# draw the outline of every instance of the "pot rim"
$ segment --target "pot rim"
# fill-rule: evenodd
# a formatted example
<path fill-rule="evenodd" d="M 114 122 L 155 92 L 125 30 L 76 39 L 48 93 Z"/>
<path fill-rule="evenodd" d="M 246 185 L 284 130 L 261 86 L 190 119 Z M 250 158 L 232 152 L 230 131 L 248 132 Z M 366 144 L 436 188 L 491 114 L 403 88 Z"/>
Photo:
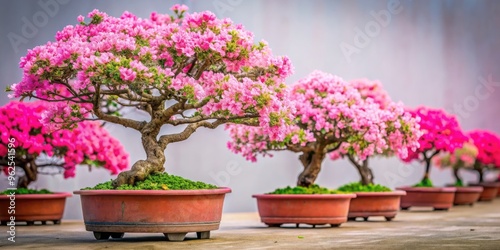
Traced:
<path fill-rule="evenodd" d="M 485 189 L 481 186 L 464 186 L 462 187 L 456 187 L 457 189 L 456 193 L 457 192 L 472 192 L 470 193 L 477 192 L 481 192 Z"/>
<path fill-rule="evenodd" d="M 482 182 L 478 183 L 470 183 L 467 185 L 471 186 L 475 186 L 488 187 L 500 187 L 500 182 Z"/>
<path fill-rule="evenodd" d="M 73 192 L 74 194 L 81 195 L 120 195 L 145 196 L 143 195 L 152 196 L 164 196 L 187 195 L 205 195 L 224 194 L 233 192 L 229 187 L 220 187 L 215 189 L 209 189 L 187 190 L 78 190 Z"/>
<path fill-rule="evenodd" d="M 408 192 L 408 191 L 427 192 L 447 192 L 451 193 L 456 192 L 457 188 L 455 187 L 415 187 L 405 186 L 403 187 L 397 187 L 396 190 L 402 190 Z"/>
<path fill-rule="evenodd" d="M 16 200 L 21 199 L 55 199 L 60 198 L 71 197 L 72 195 L 71 193 L 67 192 L 55 192 L 51 194 L 16 194 L 14 195 Z M 8 195 L 0 195 L 0 200 L 3 200 L 10 199 L 10 196 Z"/>
<path fill-rule="evenodd" d="M 253 198 L 262 199 L 313 199 L 311 200 L 318 199 L 338 199 L 355 198 L 357 194 L 351 193 L 347 194 L 258 194 L 252 195 Z"/>
<path fill-rule="evenodd" d="M 393 190 L 393 191 L 375 192 L 356 192 L 354 193 L 358 196 L 355 197 L 366 196 L 403 196 L 407 194 L 406 191 L 402 190 Z"/>

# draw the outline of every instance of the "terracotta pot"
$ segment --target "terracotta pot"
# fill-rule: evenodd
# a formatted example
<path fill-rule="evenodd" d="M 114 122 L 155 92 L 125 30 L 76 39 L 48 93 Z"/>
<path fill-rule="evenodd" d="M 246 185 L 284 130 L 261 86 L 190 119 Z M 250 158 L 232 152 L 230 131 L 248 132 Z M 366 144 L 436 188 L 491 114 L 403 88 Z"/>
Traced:
<path fill-rule="evenodd" d="M 188 232 L 197 232 L 198 238 L 208 239 L 211 231 L 219 228 L 225 194 L 232 191 L 228 188 L 219 188 L 217 189 L 193 190 L 83 190 L 73 192 L 80 195 L 85 226 L 87 231 L 93 231 L 96 239 L 121 238 L 125 232 L 144 233 L 164 233 L 167 238 L 172 241 L 182 241 Z"/>
<path fill-rule="evenodd" d="M 454 201 L 454 205 L 472 205 L 479 200 L 480 196 L 483 191 L 483 187 L 477 186 L 469 186 L 465 187 L 456 187 L 457 189 L 455 195 Z"/>
<path fill-rule="evenodd" d="M 298 224 L 320 225 L 329 224 L 334 228 L 347 221 L 347 217 L 349 209 L 350 200 L 357 196 L 354 194 L 324 194 L 302 195 L 263 194 L 261 195 L 253 195 L 257 200 L 258 211 L 262 222 L 272 227 L 278 227 L 284 224 L 291 223 Z"/>
<path fill-rule="evenodd" d="M 400 206 L 400 202 L 401 196 L 407 195 L 405 191 L 395 191 L 391 192 L 359 192 L 355 193 L 356 197 L 351 200 L 348 216 L 348 220 L 354 220 L 358 217 L 362 217 L 365 221 L 371 216 L 384 216 L 387 221 L 391 221 L 396 215 L 399 210 Z"/>
<path fill-rule="evenodd" d="M 406 191 L 407 195 L 401 197 L 401 207 L 404 211 L 412 207 L 431 207 L 435 210 L 447 210 L 453 206 L 456 189 L 455 187 L 400 187 L 396 190 L 402 190 Z"/>
<path fill-rule="evenodd" d="M 498 190 L 500 187 L 500 183 L 496 182 L 483 182 L 481 183 L 469 184 L 469 186 L 479 186 L 483 187 L 483 191 L 480 196 L 479 201 L 491 201 L 497 196 Z"/>
<path fill-rule="evenodd" d="M 52 194 L 27 194 L 11 196 L 5 195 L 0 195 L 0 216 L 1 224 L 4 225 L 11 221 L 11 216 L 15 216 L 15 222 L 25 222 L 29 225 L 32 225 L 39 220 L 44 226 L 48 220 L 59 225 L 64 212 L 66 197 L 70 197 L 72 193 L 54 193 Z M 13 196 L 14 200 L 11 199 Z"/>

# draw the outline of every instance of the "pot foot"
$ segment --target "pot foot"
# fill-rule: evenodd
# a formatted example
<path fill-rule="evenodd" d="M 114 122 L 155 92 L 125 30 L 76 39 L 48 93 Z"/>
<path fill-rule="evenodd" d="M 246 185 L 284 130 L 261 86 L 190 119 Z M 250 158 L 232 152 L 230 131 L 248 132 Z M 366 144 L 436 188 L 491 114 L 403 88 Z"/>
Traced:
<path fill-rule="evenodd" d="M 197 238 L 200 239 L 209 239 L 210 237 L 210 231 L 205 231 L 203 232 L 197 232 L 196 235 L 197 233 Z"/>
<path fill-rule="evenodd" d="M 394 218 L 395 217 L 385 217 L 386 221 L 392 221 Z"/>
<path fill-rule="evenodd" d="M 167 238 L 170 241 L 179 242 L 183 241 L 187 233 L 164 233 L 164 234 Z"/>
<path fill-rule="evenodd" d="M 363 217 L 363 219 L 364 221 L 368 221 L 368 217 Z"/>
<path fill-rule="evenodd" d="M 409 207 L 401 207 L 401 210 L 409 210 Z"/>
<path fill-rule="evenodd" d="M 61 220 L 53 220 L 53 223 L 57 225 L 60 224 L 61 224 Z"/>
<path fill-rule="evenodd" d="M 124 237 L 124 233 L 112 233 L 110 234 L 111 238 L 117 239 L 122 238 Z"/>
<path fill-rule="evenodd" d="M 338 227 L 342 224 L 331 224 L 331 227 Z"/>
<path fill-rule="evenodd" d="M 279 227 L 282 225 L 280 224 L 270 224 L 266 223 L 267 226 L 270 227 Z"/>
<path fill-rule="evenodd" d="M 34 225 L 34 221 L 26 221 L 27 225 L 30 226 Z"/>
<path fill-rule="evenodd" d="M 95 232 L 94 230 L 93 234 L 96 240 L 105 240 L 109 239 L 109 238 L 111 235 L 111 233 L 103 232 Z"/>
<path fill-rule="evenodd" d="M 434 208 L 434 211 L 447 211 L 450 209 L 448 208 Z"/>
<path fill-rule="evenodd" d="M 0 225 L 5 225 L 6 226 L 8 222 L 6 221 L 2 221 L 1 220 Z"/>
<path fill-rule="evenodd" d="M 296 226 L 296 228 L 299 228 L 299 225 L 301 224 L 297 223 Z"/>
<path fill-rule="evenodd" d="M 350 217 L 349 216 L 348 221 L 356 221 L 356 217 Z"/>

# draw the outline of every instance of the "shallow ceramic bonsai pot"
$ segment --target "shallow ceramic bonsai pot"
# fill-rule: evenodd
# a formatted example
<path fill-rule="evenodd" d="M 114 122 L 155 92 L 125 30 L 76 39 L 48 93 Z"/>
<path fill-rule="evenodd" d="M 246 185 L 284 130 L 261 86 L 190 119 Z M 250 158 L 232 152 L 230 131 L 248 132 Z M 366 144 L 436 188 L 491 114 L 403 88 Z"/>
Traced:
<path fill-rule="evenodd" d="M 260 217 L 262 222 L 271 227 L 278 227 L 284 224 L 296 224 L 297 228 L 301 224 L 307 224 L 315 226 L 329 224 L 333 227 L 337 227 L 346 222 L 349 210 L 350 200 L 357 196 L 353 194 L 293 194 L 289 195 L 285 194 L 262 194 L 251 196 L 257 199 L 257 204 Z"/>
<path fill-rule="evenodd" d="M 455 187 L 400 187 L 396 190 L 401 190 L 406 191 L 406 195 L 401 197 L 401 209 L 406 210 L 412 207 L 431 207 L 435 210 L 447 210 L 453 206 L 456 189 Z"/>
<path fill-rule="evenodd" d="M 82 190 L 73 192 L 80 195 L 81 199 L 83 215 L 86 231 L 93 231 L 95 239 L 122 238 L 125 232 L 140 233 L 163 233 L 171 241 L 183 241 L 185 236 L 189 232 L 196 232 L 199 239 L 210 239 L 210 231 L 219 229 L 225 193 L 230 193 L 231 189 L 225 187 L 216 189 L 190 190 Z"/>
<path fill-rule="evenodd" d="M 479 200 L 480 196 L 483 191 L 483 187 L 479 186 L 468 186 L 464 187 L 456 187 L 457 189 L 455 195 L 454 201 L 454 205 L 468 205 L 472 206 L 473 204 Z"/>
<path fill-rule="evenodd" d="M 497 198 L 498 190 L 500 187 L 500 182 L 483 182 L 479 183 L 469 184 L 469 186 L 479 186 L 483 187 L 483 190 L 480 196 L 479 201 L 492 201 L 496 196 Z"/>
<path fill-rule="evenodd" d="M 356 198 L 351 199 L 348 217 L 349 220 L 354 220 L 359 217 L 363 218 L 365 221 L 368 220 L 368 217 L 375 216 L 383 216 L 387 221 L 391 221 L 397 214 L 400 208 L 400 203 L 401 197 L 406 195 L 405 191 L 397 190 L 399 191 L 385 192 L 356 192 Z"/>
<path fill-rule="evenodd" d="M 26 222 L 28 226 L 36 223 L 34 222 L 39 222 L 43 225 L 50 221 L 54 224 L 60 224 L 64 211 L 66 198 L 71 196 L 71 193 L 59 192 L 61 193 L 45 194 L 17 194 L 13 196 L 4 195 L 0 195 L 0 216 L 1 224 L 4 225 L 11 221 L 11 216 L 14 216 L 16 224 L 19 222 Z"/>

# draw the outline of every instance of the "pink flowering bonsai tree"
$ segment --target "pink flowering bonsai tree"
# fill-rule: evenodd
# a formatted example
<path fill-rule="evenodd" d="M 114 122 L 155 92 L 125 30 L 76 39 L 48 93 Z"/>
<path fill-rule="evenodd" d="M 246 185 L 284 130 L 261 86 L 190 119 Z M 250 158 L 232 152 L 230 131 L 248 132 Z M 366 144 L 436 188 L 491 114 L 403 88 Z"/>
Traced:
<path fill-rule="evenodd" d="M 484 130 L 474 130 L 467 133 L 467 135 L 473 143 L 478 151 L 477 156 L 473 164 L 472 170 L 476 170 L 479 176 L 478 180 L 480 183 L 485 181 L 484 176 L 487 170 L 496 169 L 500 167 L 500 137 L 496 134 L 490 131 Z"/>
<path fill-rule="evenodd" d="M 372 116 L 377 116 L 376 123 L 371 124 L 372 135 L 377 137 L 381 146 L 379 148 L 384 150 L 373 151 L 373 154 L 367 155 L 364 159 L 359 156 L 356 151 L 350 150 L 351 146 L 349 141 L 343 142 L 339 149 L 331 153 L 330 157 L 334 160 L 340 157 L 346 158 L 355 166 L 359 173 L 361 178 L 359 183 L 363 186 L 369 186 L 377 190 L 386 190 L 390 189 L 374 185 L 374 178 L 373 173 L 368 163 L 369 159 L 376 155 L 380 155 L 388 157 L 396 154 L 400 157 L 406 157 L 409 150 L 414 151 L 419 147 L 418 140 L 421 135 L 417 117 L 412 117 L 410 113 L 405 111 L 403 104 L 393 102 L 379 81 L 371 81 L 367 79 L 357 79 L 349 82 L 360 94 L 363 100 L 369 105 L 376 104 L 379 108 L 373 108 Z M 353 183 L 339 188 L 340 190 L 349 189 L 357 189 L 359 184 Z M 361 188 L 365 191 L 369 191 L 371 189 Z"/>
<path fill-rule="evenodd" d="M 292 71 L 292 65 L 287 57 L 275 57 L 265 41 L 254 44 L 253 34 L 229 19 L 218 19 L 212 12 L 188 13 L 185 5 L 174 5 L 171 9 L 174 15 L 152 13 L 148 19 L 142 19 L 126 11 L 121 17 L 113 17 L 97 10 L 90 12 L 86 23 L 83 16 L 78 17 L 79 24 L 66 27 L 56 35 L 55 41 L 30 49 L 19 65 L 25 71 L 22 80 L 10 87 L 13 97 L 28 97 L 48 101 L 54 105 L 44 115 L 44 122 L 64 127 L 90 119 L 96 119 L 121 125 L 139 131 L 147 159 L 136 161 L 129 170 L 121 172 L 112 184 L 114 188 L 126 184 L 133 185 L 152 174 L 164 172 L 165 152 L 168 145 L 188 139 L 199 127 L 213 129 L 224 123 L 235 123 L 259 126 L 273 139 L 283 140 L 288 128 L 287 124 L 292 118 L 286 96 L 287 92 L 284 80 Z M 128 115 L 121 115 L 117 112 L 104 112 L 105 107 L 114 106 L 133 111 L 137 110 L 149 115 L 148 119 L 137 119 Z M 181 127 L 183 131 L 161 134 L 160 130 L 166 125 Z"/>
<path fill-rule="evenodd" d="M 62 173 L 65 178 L 75 177 L 76 165 L 87 165 L 91 167 L 102 167 L 114 174 L 118 174 L 122 170 L 128 167 L 128 156 L 120 142 L 111 136 L 97 121 L 84 121 L 77 124 L 73 130 L 63 129 L 52 131 L 41 123 L 41 115 L 47 108 L 48 104 L 42 101 L 28 102 L 13 101 L 0 108 L 0 167 L 6 175 L 13 176 L 18 169 L 17 188 L 28 188 L 29 184 L 37 180 L 38 174 L 53 174 Z M 12 184 L 15 180 L 8 179 Z"/>
<path fill-rule="evenodd" d="M 232 139 L 227 145 L 233 152 L 242 154 L 247 160 L 256 161 L 257 154 L 270 155 L 271 151 L 288 150 L 300 154 L 299 159 L 303 167 L 297 181 L 297 187 L 308 187 L 313 185 L 317 178 L 324 160 L 329 154 L 337 154 L 341 151 L 350 156 L 354 156 L 361 161 L 376 153 L 382 153 L 388 149 L 388 145 L 383 137 L 388 133 L 387 120 L 394 119 L 393 115 L 382 111 L 376 103 L 371 99 L 364 100 L 356 88 L 339 77 L 319 71 L 315 71 L 306 77 L 300 80 L 292 87 L 290 99 L 295 105 L 294 115 L 295 115 L 294 125 L 290 131 L 283 140 L 275 140 L 261 127 L 251 127 L 243 125 L 231 125 L 227 127 Z M 360 169 L 361 175 L 365 178 L 365 169 Z"/>
<path fill-rule="evenodd" d="M 425 164 L 425 173 L 421 181 L 415 186 L 428 187 L 433 187 L 432 182 L 429 177 L 433 158 L 442 153 L 454 153 L 455 150 L 461 148 L 468 139 L 463 133 L 455 116 L 451 115 L 440 109 L 435 109 L 423 106 L 422 106 L 409 111 L 413 117 L 420 117 L 419 125 L 423 134 L 419 139 L 420 147 L 415 151 L 408 151 L 407 157 L 401 157 L 402 160 L 406 162 L 417 161 Z"/>
<path fill-rule="evenodd" d="M 472 169 L 476 161 L 478 154 L 478 149 L 472 142 L 468 141 L 463 144 L 462 148 L 455 149 L 454 153 L 447 153 L 441 154 L 436 157 L 434 162 L 435 166 L 446 167 L 452 168 L 453 173 L 455 180 L 454 186 L 458 187 L 462 187 L 465 185 L 459 173 L 459 169 Z"/>

